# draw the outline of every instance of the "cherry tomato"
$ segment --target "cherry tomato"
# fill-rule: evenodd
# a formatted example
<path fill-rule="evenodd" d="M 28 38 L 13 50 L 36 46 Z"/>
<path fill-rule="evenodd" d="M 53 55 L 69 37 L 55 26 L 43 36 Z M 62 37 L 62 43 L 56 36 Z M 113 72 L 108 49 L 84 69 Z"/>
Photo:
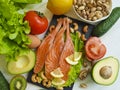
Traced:
<path fill-rule="evenodd" d="M 31 30 L 31 32 L 29 33 L 34 34 L 40 34 L 46 31 L 46 30 L 48 26 L 48 21 L 46 17 L 44 15 L 43 17 L 43 13 L 41 16 L 39 12 L 35 11 L 28 11 L 25 16 L 24 19 L 25 21 L 26 19 L 29 23 Z"/>
<path fill-rule="evenodd" d="M 105 55 L 106 51 L 106 48 L 104 44 L 102 43 L 98 37 L 90 37 L 87 41 L 85 45 L 85 49 L 86 55 L 88 59 L 88 60 L 92 61 L 93 60 L 97 60 L 101 58 Z"/>

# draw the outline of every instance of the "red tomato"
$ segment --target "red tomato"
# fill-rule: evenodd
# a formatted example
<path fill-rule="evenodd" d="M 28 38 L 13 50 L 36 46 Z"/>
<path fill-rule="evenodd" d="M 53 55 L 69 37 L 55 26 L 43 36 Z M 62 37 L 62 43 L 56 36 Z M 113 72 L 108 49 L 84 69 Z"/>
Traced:
<path fill-rule="evenodd" d="M 28 11 L 25 16 L 24 19 L 25 20 L 27 20 L 28 21 L 31 28 L 31 34 L 40 34 L 46 31 L 46 30 L 48 26 L 48 21 L 46 17 L 44 16 L 39 15 L 39 13 L 35 11 Z"/>
<path fill-rule="evenodd" d="M 102 43 L 98 37 L 90 37 L 87 41 L 85 45 L 85 49 L 86 55 L 88 59 L 88 60 L 92 61 L 93 60 L 97 60 L 101 58 L 105 55 L 106 51 L 106 48 L 104 44 L 102 44 Z"/>

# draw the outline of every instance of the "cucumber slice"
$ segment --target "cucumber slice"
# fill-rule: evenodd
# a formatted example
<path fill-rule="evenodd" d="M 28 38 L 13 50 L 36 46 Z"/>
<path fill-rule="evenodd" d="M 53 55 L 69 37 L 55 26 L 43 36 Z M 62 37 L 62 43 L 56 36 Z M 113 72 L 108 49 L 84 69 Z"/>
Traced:
<path fill-rule="evenodd" d="M 26 86 L 27 86 L 27 82 L 25 78 L 21 75 L 17 75 L 13 77 L 10 82 L 10 90 L 25 90 Z"/>

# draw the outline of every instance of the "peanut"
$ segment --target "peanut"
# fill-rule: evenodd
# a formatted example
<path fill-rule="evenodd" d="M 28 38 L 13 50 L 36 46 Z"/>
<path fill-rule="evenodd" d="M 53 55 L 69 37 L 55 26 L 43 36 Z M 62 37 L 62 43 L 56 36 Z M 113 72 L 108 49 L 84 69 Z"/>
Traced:
<path fill-rule="evenodd" d="M 84 42 L 85 41 L 87 40 L 84 33 L 83 35 L 82 33 L 81 38 Z"/>
<path fill-rule="evenodd" d="M 76 30 L 78 30 L 79 27 L 77 23 L 73 23 L 74 27 L 73 29 Z"/>
<path fill-rule="evenodd" d="M 86 33 L 88 32 L 88 25 L 85 25 L 83 28 L 83 32 Z"/>

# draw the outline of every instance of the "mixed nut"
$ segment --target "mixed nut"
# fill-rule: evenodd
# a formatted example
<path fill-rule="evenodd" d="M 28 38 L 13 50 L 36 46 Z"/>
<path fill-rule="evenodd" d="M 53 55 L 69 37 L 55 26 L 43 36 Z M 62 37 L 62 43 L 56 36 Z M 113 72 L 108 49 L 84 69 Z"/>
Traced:
<path fill-rule="evenodd" d="M 74 0 L 74 7 L 77 13 L 83 18 L 87 20 L 94 21 L 106 16 L 110 13 L 111 4 L 110 0 Z"/>
<path fill-rule="evenodd" d="M 35 74 L 32 75 L 31 80 L 32 82 L 37 83 L 41 83 L 42 81 L 42 85 L 48 88 L 51 87 L 52 83 L 50 80 L 48 80 L 46 76 L 45 76 L 43 71 L 41 71 L 39 75 Z"/>
<path fill-rule="evenodd" d="M 78 32 L 78 37 L 81 38 L 82 41 L 86 41 L 87 39 L 85 35 L 86 32 L 87 34 L 88 30 L 88 25 L 83 26 L 82 31 L 84 33 L 82 33 L 78 30 L 79 26 L 76 22 L 73 22 L 71 23 L 73 27 L 70 27 L 70 32 L 73 33 L 76 31 L 77 34 Z"/>

